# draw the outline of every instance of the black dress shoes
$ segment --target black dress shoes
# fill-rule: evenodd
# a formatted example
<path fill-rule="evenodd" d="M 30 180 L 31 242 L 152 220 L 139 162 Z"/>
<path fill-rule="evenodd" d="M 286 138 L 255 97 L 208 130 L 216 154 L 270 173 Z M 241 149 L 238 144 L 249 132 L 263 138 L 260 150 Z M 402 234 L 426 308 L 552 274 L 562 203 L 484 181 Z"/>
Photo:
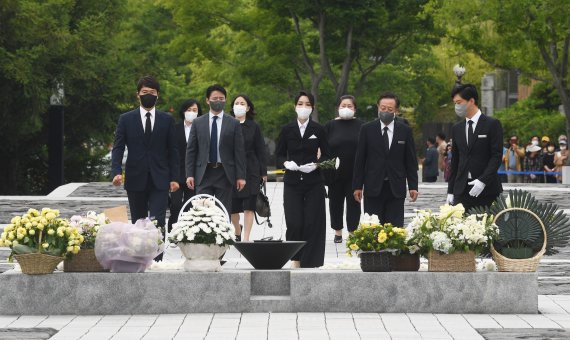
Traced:
<path fill-rule="evenodd" d="M 342 243 L 343 240 L 342 237 L 343 236 L 335 235 L 334 239 L 334 243 Z"/>

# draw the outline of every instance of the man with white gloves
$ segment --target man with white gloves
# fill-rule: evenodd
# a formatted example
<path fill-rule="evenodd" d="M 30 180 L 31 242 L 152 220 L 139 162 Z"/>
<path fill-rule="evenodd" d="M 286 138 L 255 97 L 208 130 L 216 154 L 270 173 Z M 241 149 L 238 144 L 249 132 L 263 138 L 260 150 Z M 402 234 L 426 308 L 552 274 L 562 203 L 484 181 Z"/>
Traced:
<path fill-rule="evenodd" d="M 463 204 L 466 211 L 476 206 L 490 206 L 503 190 L 497 171 L 502 162 L 503 138 L 503 130 L 500 121 L 482 114 L 478 107 L 478 95 L 476 87 L 471 84 L 459 84 L 454 87 L 451 96 L 455 105 L 455 112 L 463 120 L 453 126 L 452 131 L 452 147 L 451 174 L 448 185 L 447 204 Z"/>

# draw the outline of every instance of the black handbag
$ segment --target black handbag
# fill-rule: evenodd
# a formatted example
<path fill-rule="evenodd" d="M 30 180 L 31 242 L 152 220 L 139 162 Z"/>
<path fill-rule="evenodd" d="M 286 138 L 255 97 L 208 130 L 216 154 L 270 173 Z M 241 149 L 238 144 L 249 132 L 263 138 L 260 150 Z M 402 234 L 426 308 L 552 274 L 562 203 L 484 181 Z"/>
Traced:
<path fill-rule="evenodd" d="M 267 218 L 268 227 L 273 227 L 269 219 L 271 215 L 270 205 L 268 197 L 266 195 L 266 188 L 265 183 L 260 184 L 260 189 L 257 195 L 256 200 L 256 206 L 255 211 L 256 213 L 255 218 L 258 225 L 263 224 L 258 222 L 257 216 Z"/>

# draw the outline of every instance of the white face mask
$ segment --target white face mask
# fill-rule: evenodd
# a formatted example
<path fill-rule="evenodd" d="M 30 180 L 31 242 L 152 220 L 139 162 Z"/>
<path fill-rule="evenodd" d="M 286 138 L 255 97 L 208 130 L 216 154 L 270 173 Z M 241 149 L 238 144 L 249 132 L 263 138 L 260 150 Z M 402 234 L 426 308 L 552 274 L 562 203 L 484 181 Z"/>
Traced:
<path fill-rule="evenodd" d="M 351 119 L 354 117 L 354 113 L 355 113 L 353 110 L 347 107 L 346 107 L 339 109 L 339 117 L 342 119 Z"/>
<path fill-rule="evenodd" d="M 246 106 L 242 105 L 234 105 L 233 107 L 233 111 L 236 118 L 240 118 L 245 116 L 247 111 Z"/>
<path fill-rule="evenodd" d="M 567 149 L 567 145 L 560 145 L 560 150 L 566 150 Z"/>
<path fill-rule="evenodd" d="M 190 122 L 197 118 L 198 113 L 196 112 L 190 111 L 186 111 L 184 112 L 185 120 Z"/>
<path fill-rule="evenodd" d="M 312 111 L 312 109 L 310 108 L 298 107 L 297 106 L 295 110 L 297 114 L 297 115 L 300 120 L 304 120 L 308 119 Z"/>
<path fill-rule="evenodd" d="M 539 141 L 537 140 L 532 140 L 531 144 L 532 143 L 534 145 L 538 146 L 539 145 Z"/>

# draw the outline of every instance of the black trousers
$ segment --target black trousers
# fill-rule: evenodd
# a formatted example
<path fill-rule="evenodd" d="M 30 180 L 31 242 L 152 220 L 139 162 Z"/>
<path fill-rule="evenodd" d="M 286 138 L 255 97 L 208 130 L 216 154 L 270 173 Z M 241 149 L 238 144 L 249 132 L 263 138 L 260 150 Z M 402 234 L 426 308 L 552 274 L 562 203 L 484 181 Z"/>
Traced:
<path fill-rule="evenodd" d="M 343 230 L 343 214 L 345 209 L 344 205 L 346 199 L 346 225 L 349 232 L 356 230 L 358 226 L 360 218 L 360 204 L 354 199 L 352 187 L 352 179 L 344 179 L 336 180 L 335 182 L 328 186 L 329 208 L 330 216 L 331 228 L 335 230 Z"/>
<path fill-rule="evenodd" d="M 129 190 L 127 193 L 131 216 L 131 220 L 133 224 L 139 219 L 149 217 L 156 220 L 159 226 L 163 227 L 165 224 L 166 209 L 168 205 L 168 194 L 169 190 L 160 190 L 155 187 L 152 181 L 151 175 L 149 174 L 146 188 L 142 191 L 135 191 Z"/>
<path fill-rule="evenodd" d="M 299 184 L 290 184 L 284 183 L 284 208 L 286 227 L 286 239 L 289 241 L 307 241 L 305 245 L 291 260 L 300 261 L 301 267 L 306 268 L 320 267 L 324 264 L 325 246 L 326 224 L 325 191 L 323 183 L 318 183 L 309 185 Z"/>
<path fill-rule="evenodd" d="M 190 190 L 186 184 L 187 183 L 179 182 L 179 186 L 180 186 L 179 190 L 170 193 L 170 216 L 168 222 L 168 228 L 169 232 L 172 228 L 172 225 L 177 222 L 180 211 L 184 203 L 186 203 L 191 197 L 195 195 L 195 191 L 191 189 Z"/>
<path fill-rule="evenodd" d="M 157 225 L 162 228 L 165 226 L 166 209 L 168 205 L 168 197 L 169 190 L 159 190 L 154 185 L 150 173 L 149 174 L 146 189 L 143 191 L 127 191 L 127 193 L 131 215 L 131 220 L 134 224 L 138 219 L 149 217 L 157 221 Z M 161 262 L 163 255 L 162 252 L 154 259 Z M 164 231 L 163 233 L 163 240 L 164 238 Z"/>
<path fill-rule="evenodd" d="M 201 182 L 196 191 L 197 194 L 208 194 L 213 196 L 220 200 L 229 214 L 232 208 L 232 204 L 233 184 L 229 182 L 222 166 L 217 168 L 207 168 Z"/>
<path fill-rule="evenodd" d="M 423 178 L 423 182 L 429 182 L 427 183 L 436 182 L 437 180 L 437 176 L 427 176 L 429 177 L 424 176 Z"/>
<path fill-rule="evenodd" d="M 384 181 L 383 187 L 379 196 L 364 196 L 364 209 L 365 213 L 377 215 L 382 224 L 389 223 L 397 227 L 404 227 L 404 206 L 405 198 L 396 198 L 393 193 L 390 187 L 389 181 Z"/>
<path fill-rule="evenodd" d="M 461 195 L 454 195 L 454 205 L 461 204 L 464 206 L 466 212 L 468 212 L 471 208 L 476 207 L 490 207 L 493 202 L 497 199 L 498 195 L 494 196 L 495 195 L 474 197 L 469 195 L 469 191 L 474 187 L 469 185 L 468 185 L 465 190 Z"/>

